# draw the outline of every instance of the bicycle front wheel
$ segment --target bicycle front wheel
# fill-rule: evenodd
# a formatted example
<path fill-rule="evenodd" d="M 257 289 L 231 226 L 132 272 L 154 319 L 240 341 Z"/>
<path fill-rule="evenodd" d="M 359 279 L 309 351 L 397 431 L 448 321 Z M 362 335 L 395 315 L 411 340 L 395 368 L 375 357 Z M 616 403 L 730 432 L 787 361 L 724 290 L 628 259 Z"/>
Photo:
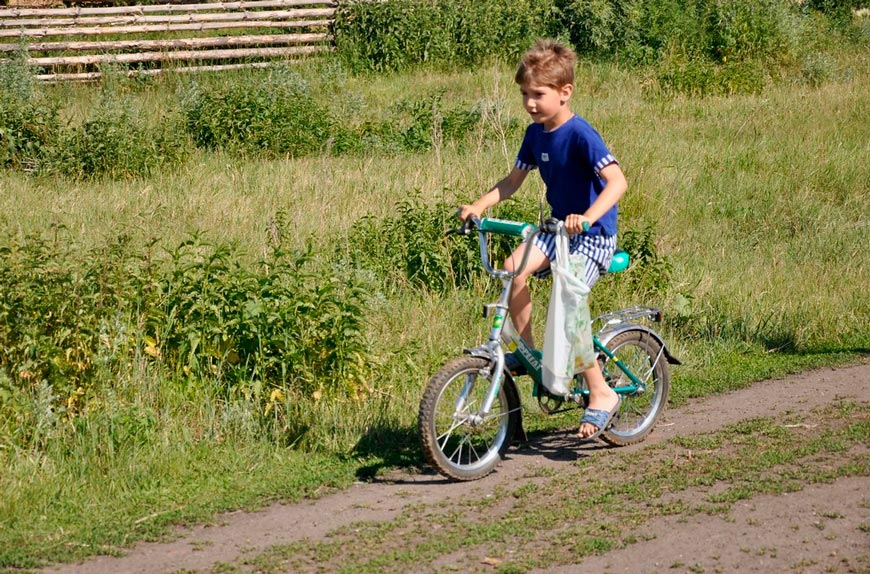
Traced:
<path fill-rule="evenodd" d="M 483 417 L 479 413 L 491 384 L 490 361 L 477 357 L 461 357 L 448 362 L 431 378 L 424 393 L 419 410 L 418 426 L 422 449 L 427 461 L 442 474 L 453 479 L 465 481 L 478 479 L 492 472 L 509 446 L 520 417 L 518 397 L 512 387 L 504 381 L 489 413 Z"/>
<path fill-rule="evenodd" d="M 624 446 L 641 442 L 652 430 L 657 420 L 666 408 L 670 382 L 670 369 L 662 344 L 645 330 L 637 329 L 622 333 L 616 336 L 607 344 L 607 348 L 642 382 L 645 388 L 629 394 L 622 394 L 622 405 L 613 423 L 601 436 L 605 442 L 618 446 Z M 602 370 L 611 387 L 617 388 L 633 386 L 632 381 L 617 365 L 604 356 Z"/>

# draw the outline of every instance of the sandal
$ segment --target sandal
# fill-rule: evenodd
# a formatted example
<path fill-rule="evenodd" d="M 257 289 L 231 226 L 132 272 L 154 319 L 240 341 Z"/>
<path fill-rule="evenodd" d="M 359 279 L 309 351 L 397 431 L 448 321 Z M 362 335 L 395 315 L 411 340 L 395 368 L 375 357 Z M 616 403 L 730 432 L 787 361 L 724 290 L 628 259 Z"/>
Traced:
<path fill-rule="evenodd" d="M 587 423 L 597 427 L 598 430 L 588 437 L 578 437 L 582 442 L 590 441 L 598 438 L 611 424 L 614 418 L 618 412 L 621 406 L 621 397 L 616 397 L 619 399 L 611 411 L 586 408 L 580 422 L 580 425 Z"/>

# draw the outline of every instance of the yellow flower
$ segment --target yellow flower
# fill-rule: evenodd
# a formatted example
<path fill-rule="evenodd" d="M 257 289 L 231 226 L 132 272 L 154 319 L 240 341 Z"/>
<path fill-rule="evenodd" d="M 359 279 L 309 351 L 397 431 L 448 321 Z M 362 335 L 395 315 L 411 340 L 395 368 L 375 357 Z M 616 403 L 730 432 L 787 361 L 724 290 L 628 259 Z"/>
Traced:
<path fill-rule="evenodd" d="M 264 410 L 264 416 L 268 416 L 272 410 L 277 410 L 280 403 L 284 401 L 284 396 L 282 391 L 276 388 L 272 391 L 270 395 L 269 402 L 266 406 Z"/>
<path fill-rule="evenodd" d="M 160 351 L 156 343 L 153 339 L 146 337 L 146 343 L 144 349 L 145 353 L 152 357 L 156 358 L 160 357 Z"/>

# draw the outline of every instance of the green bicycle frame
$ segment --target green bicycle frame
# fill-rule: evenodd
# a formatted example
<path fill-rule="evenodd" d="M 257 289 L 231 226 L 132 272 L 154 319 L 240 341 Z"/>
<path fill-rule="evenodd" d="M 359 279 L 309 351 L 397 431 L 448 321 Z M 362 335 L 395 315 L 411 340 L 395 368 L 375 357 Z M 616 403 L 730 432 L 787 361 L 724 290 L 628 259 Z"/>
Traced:
<path fill-rule="evenodd" d="M 500 341 L 504 340 L 523 365 L 534 382 L 533 396 L 538 397 L 542 392 L 542 351 L 532 348 L 515 332 L 503 334 L 505 326 L 508 321 L 508 300 L 510 291 L 516 272 L 494 269 L 489 262 L 486 233 L 493 233 L 520 237 L 525 241 L 532 241 L 541 230 L 536 225 L 484 218 L 479 221 L 477 226 L 479 235 L 481 256 L 484 267 L 489 274 L 501 280 L 503 288 L 497 302 L 486 306 L 487 316 L 490 309 L 495 309 L 488 342 L 467 352 L 489 357 L 495 360 L 497 371 L 493 373 L 491 385 L 478 415 L 485 417 L 488 414 L 500 390 L 504 375 L 504 353 Z M 592 338 L 595 350 L 608 358 L 608 362 L 616 365 L 630 380 L 631 384 L 613 389 L 620 394 L 628 394 L 645 391 L 646 385 L 622 361 L 603 344 L 597 336 Z M 572 399 L 576 401 L 589 394 L 588 389 L 576 386 L 568 397 L 556 397 L 562 399 Z M 615 272 L 625 268 L 628 263 L 626 255 L 612 271 Z M 530 250 L 526 250 L 525 255 L 518 268 L 520 270 L 525 267 Z M 462 391 L 459 401 L 464 401 L 467 391 Z"/>
<path fill-rule="evenodd" d="M 520 336 L 513 338 L 511 347 L 515 346 L 514 354 L 525 368 L 534 383 L 532 395 L 537 397 L 541 394 L 540 389 L 542 385 L 542 352 L 537 349 L 532 349 Z M 630 380 L 632 384 L 613 388 L 618 394 L 629 394 L 645 391 L 646 385 L 613 353 L 604 345 L 600 341 L 597 336 L 593 336 L 593 344 L 596 352 L 604 354 L 612 364 L 616 365 Z M 588 388 L 575 388 L 571 394 L 586 396 L 589 394 Z"/>

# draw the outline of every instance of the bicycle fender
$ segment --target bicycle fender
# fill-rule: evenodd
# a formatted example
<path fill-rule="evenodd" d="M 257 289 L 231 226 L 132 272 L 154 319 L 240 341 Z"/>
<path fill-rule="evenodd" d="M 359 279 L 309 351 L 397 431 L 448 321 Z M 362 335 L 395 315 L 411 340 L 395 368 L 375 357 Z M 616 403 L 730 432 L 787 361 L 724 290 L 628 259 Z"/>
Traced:
<path fill-rule="evenodd" d="M 664 340 L 658 333 L 646 326 L 637 324 L 628 323 L 624 324 L 619 324 L 604 330 L 597 335 L 600 342 L 605 346 L 616 336 L 629 331 L 640 331 L 645 333 L 657 341 L 662 347 L 665 357 L 669 364 L 678 365 L 683 364 L 678 359 L 671 354 Z"/>
<path fill-rule="evenodd" d="M 495 357 L 492 351 L 485 346 L 487 345 L 482 345 L 472 348 L 467 348 L 463 349 L 463 353 L 474 357 L 487 359 L 488 360 L 495 361 Z"/>
<path fill-rule="evenodd" d="M 475 357 L 485 359 L 494 363 L 496 359 L 493 352 L 484 345 L 472 348 L 467 348 L 463 349 L 463 353 Z M 513 377 L 509 371 L 506 369 L 504 370 L 505 376 L 505 380 L 510 379 L 510 384 L 515 385 Z"/>

